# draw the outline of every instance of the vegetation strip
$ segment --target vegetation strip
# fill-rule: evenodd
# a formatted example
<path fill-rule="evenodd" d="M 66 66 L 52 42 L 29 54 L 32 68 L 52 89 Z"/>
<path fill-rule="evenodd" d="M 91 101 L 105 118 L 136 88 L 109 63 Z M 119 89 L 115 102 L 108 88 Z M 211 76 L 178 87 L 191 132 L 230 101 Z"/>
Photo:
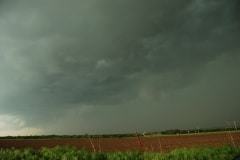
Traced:
<path fill-rule="evenodd" d="M 138 151 L 134 152 L 126 151 L 128 152 L 116 152 L 112 153 L 108 152 L 88 152 L 87 150 L 83 149 L 80 150 L 74 147 L 67 147 L 69 146 L 61 147 L 57 146 L 53 148 L 43 148 L 36 150 L 30 148 L 20 149 L 10 148 L 12 149 L 0 149 L 0 160 L 17 160 L 15 159 L 21 160 L 25 159 L 32 160 L 69 160 L 67 159 L 76 160 L 134 160 L 170 160 L 168 159 L 175 160 L 201 160 L 205 159 L 218 160 L 231 160 L 236 156 L 240 154 L 240 146 L 235 148 L 231 146 L 224 146 L 216 148 L 211 147 L 191 148 L 187 148 L 177 149 L 170 152 L 157 153 L 151 152 L 142 152 Z"/>

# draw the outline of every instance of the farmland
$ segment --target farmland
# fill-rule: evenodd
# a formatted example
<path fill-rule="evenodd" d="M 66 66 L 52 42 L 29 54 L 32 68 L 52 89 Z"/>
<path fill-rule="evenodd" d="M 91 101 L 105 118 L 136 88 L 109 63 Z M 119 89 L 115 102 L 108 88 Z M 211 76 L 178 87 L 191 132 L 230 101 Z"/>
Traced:
<path fill-rule="evenodd" d="M 105 152 L 130 151 L 159 152 L 170 151 L 175 149 L 189 147 L 187 148 L 198 147 L 217 147 L 225 145 L 231 145 L 240 146 L 240 132 L 233 132 L 230 134 L 227 132 L 221 132 L 223 133 L 199 134 L 182 135 L 160 136 L 138 137 L 111 138 L 65 138 L 43 139 L 0 139 L 0 148 L 6 149 L 15 147 L 13 148 L 19 149 L 28 148 L 39 149 L 43 147 L 47 147 L 51 148 L 57 146 L 71 146 L 80 149 L 84 148 L 88 151 L 93 152 L 103 151 Z"/>
<path fill-rule="evenodd" d="M 154 159 L 159 160 L 177 159 L 186 160 L 190 159 L 193 160 L 204 160 L 202 159 L 220 160 L 233 159 L 235 156 L 240 154 L 240 132 L 220 132 L 222 133 L 200 134 L 176 135 L 161 136 L 157 135 L 153 136 L 143 137 L 138 136 L 134 137 L 104 138 L 94 137 L 88 136 L 88 138 L 56 138 L 34 139 L 0 139 L 0 160 L 30 159 L 35 160 L 40 159 L 45 160 L 57 159 L 61 160 L 73 159 L 77 160 L 82 159 L 102 160 L 106 159 L 113 160 L 117 159 L 122 160 L 126 160 L 130 159 L 135 160 L 150 160 Z"/>

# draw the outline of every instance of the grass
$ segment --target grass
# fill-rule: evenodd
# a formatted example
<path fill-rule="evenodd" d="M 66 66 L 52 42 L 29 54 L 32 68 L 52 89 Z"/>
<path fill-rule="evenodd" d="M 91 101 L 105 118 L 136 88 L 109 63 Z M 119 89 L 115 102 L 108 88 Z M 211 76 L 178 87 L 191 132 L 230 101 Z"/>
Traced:
<path fill-rule="evenodd" d="M 177 149 L 170 152 L 159 153 L 147 152 L 142 152 L 138 151 L 134 152 L 116 152 L 112 153 L 106 152 L 96 152 L 92 153 L 87 151 L 84 149 L 79 150 L 79 149 L 72 147 L 60 147 L 58 146 L 54 148 L 43 148 L 39 150 L 35 150 L 28 148 L 22 150 L 11 148 L 13 149 L 0 149 L 0 160 L 21 160 L 25 159 L 30 160 L 85 160 L 231 160 L 236 156 L 240 154 L 240 147 L 224 146 L 216 148 L 207 147 L 197 148 L 189 148 Z"/>

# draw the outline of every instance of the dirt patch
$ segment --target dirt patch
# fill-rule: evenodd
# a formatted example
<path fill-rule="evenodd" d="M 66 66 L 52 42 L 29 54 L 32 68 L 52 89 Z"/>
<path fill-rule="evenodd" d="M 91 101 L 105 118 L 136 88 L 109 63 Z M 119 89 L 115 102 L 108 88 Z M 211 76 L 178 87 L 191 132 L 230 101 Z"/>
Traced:
<path fill-rule="evenodd" d="M 74 146 L 78 148 L 84 148 L 90 151 L 106 151 L 110 152 L 117 151 L 134 151 L 138 150 L 145 151 L 150 151 L 159 152 L 172 150 L 178 148 L 188 147 L 211 146 L 215 147 L 225 145 L 233 145 L 234 142 L 236 146 L 240 146 L 240 132 L 231 134 L 233 141 L 231 139 L 228 133 L 205 134 L 185 135 L 166 136 L 144 137 L 136 138 L 138 137 L 122 138 L 104 138 L 84 139 L 86 138 L 78 139 L 37 139 L 25 140 L 27 139 L 19 140 L 0 140 L 0 148 L 6 149 L 7 148 L 12 148 L 12 147 L 20 149 L 30 147 L 30 148 L 39 149 L 43 147 L 68 146 Z"/>

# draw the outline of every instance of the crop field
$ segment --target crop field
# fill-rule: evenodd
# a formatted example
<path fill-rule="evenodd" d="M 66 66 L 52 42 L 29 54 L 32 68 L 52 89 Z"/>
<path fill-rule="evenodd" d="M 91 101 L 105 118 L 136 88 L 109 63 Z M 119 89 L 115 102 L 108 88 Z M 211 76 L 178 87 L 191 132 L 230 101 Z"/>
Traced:
<path fill-rule="evenodd" d="M 97 159 L 102 160 L 106 159 L 113 160 L 126 160 L 130 159 L 135 160 L 155 160 L 153 159 L 160 160 L 176 159 L 185 160 L 202 160 L 206 159 L 217 160 L 230 160 L 240 154 L 240 132 L 234 132 L 230 133 L 224 132 L 226 133 L 202 134 L 163 136 L 136 137 L 120 138 L 86 138 L 72 139 L 68 138 L 44 139 L 4 139 L 0 140 L 0 160 L 28 159 L 37 160 L 37 159 L 48 160 L 54 159 L 65 160 L 69 159 L 73 160 L 84 159 L 86 160 L 91 159 L 95 160 Z"/>
<path fill-rule="evenodd" d="M 13 147 L 17 149 L 29 148 L 38 149 L 44 147 L 67 146 L 72 146 L 80 149 L 84 148 L 88 151 L 92 152 L 103 151 L 107 152 L 126 151 L 139 151 L 160 152 L 169 151 L 180 148 L 189 147 L 216 147 L 226 145 L 231 145 L 240 146 L 240 132 L 232 132 L 230 135 L 227 131 L 222 133 L 200 134 L 185 135 L 163 136 L 141 137 L 115 138 L 80 138 L 76 139 L 70 138 L 43 139 L 5 139 L 0 140 L 0 148 L 4 149 Z"/>

